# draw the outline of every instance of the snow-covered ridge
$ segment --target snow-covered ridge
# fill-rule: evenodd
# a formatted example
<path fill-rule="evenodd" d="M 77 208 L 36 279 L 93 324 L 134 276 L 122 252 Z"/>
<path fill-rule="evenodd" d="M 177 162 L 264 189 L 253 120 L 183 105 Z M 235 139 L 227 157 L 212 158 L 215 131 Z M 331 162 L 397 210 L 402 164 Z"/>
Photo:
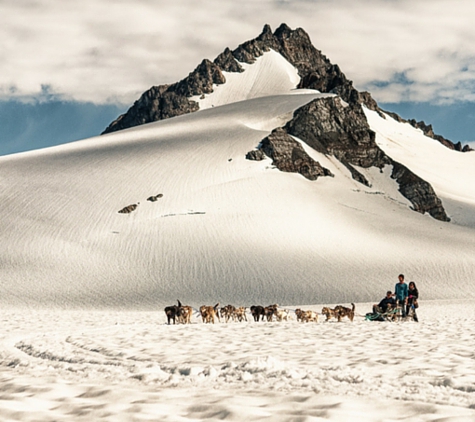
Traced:
<path fill-rule="evenodd" d="M 440 143 L 424 135 L 422 131 L 413 127 L 408 123 L 402 123 L 398 122 L 388 115 L 383 118 L 375 112 L 364 108 L 370 126 L 377 134 L 376 140 L 378 144 L 390 157 L 404 164 L 425 180 L 431 184 L 439 197 L 443 200 L 444 206 L 451 217 L 453 223 L 468 226 L 475 228 L 475 184 L 470 182 L 475 180 L 475 153 L 471 152 L 463 153 L 449 149 Z"/>
<path fill-rule="evenodd" d="M 239 63 L 244 70 L 242 73 L 232 72 L 223 72 L 226 79 L 225 84 L 215 84 L 213 87 L 214 92 L 206 95 L 191 97 L 191 100 L 198 101 L 200 110 L 249 99 L 271 95 L 286 94 L 295 89 L 300 80 L 297 69 L 293 66 L 280 54 L 273 50 L 270 51 L 257 58 L 254 64 Z"/>

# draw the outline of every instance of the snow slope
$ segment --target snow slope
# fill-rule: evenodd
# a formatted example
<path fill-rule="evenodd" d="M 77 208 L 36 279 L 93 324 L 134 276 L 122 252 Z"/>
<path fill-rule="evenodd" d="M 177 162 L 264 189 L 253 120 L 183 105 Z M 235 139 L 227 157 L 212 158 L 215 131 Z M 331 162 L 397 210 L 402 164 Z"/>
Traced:
<path fill-rule="evenodd" d="M 422 131 L 406 123 L 399 123 L 387 114 L 383 119 L 375 112 L 365 108 L 365 113 L 372 129 L 376 132 L 378 145 L 390 156 L 397 161 L 402 162 L 411 169 L 415 169 L 418 175 L 431 184 L 443 202 L 445 207 L 453 222 L 473 228 L 475 224 L 475 184 L 471 182 L 474 176 L 474 153 L 463 153 L 453 150 L 449 150 L 440 143 L 424 135 Z"/>
<path fill-rule="evenodd" d="M 0 300 L 3 306 L 112 307 L 150 309 L 179 299 L 197 305 L 216 302 L 249 305 L 256 303 L 303 304 L 372 301 L 395 283 L 400 272 L 417 281 L 425 299 L 475 297 L 471 283 L 475 276 L 475 255 L 473 213 L 474 189 L 465 182 L 474 178 L 475 154 L 455 153 L 402 124 L 367 113 L 372 126 L 378 133 L 378 141 L 388 154 L 431 182 L 446 204 L 454 223 L 443 223 L 410 210 L 409 202 L 398 193 L 388 165 L 381 174 L 378 169 L 361 170 L 372 184 L 370 189 L 354 181 L 344 166 L 332 157 L 326 157 L 304 145 L 307 152 L 335 174 L 335 178 L 321 178 L 313 183 L 299 175 L 279 172 L 268 159 L 258 162 L 244 159 L 273 128 L 283 125 L 295 109 L 323 94 L 311 90 L 294 95 L 295 74 L 276 52 L 268 52 L 242 74 L 236 74 L 207 98 L 215 104 L 247 97 L 239 92 L 248 92 L 252 98 L 213 107 L 187 115 L 57 147 L 0 158 L 2 217 L 0 224 Z M 130 214 L 118 214 L 120 208 L 137 203 L 138 209 Z M 164 194 L 156 203 L 147 201 L 148 196 Z M 234 87 L 228 97 L 219 91 L 227 86 Z M 274 88 L 281 94 L 264 95 Z M 274 78 L 280 83 L 265 85 Z"/>
<path fill-rule="evenodd" d="M 200 110 L 255 98 L 284 93 L 287 94 L 290 92 L 299 93 L 301 90 L 294 90 L 300 80 L 297 69 L 293 66 L 280 54 L 273 50 L 270 51 L 257 58 L 254 64 L 239 63 L 244 70 L 242 73 L 226 72 L 222 72 L 226 80 L 226 84 L 214 85 L 213 89 L 213 93 L 206 95 L 204 99 L 199 96 L 191 98 L 199 103 Z"/>

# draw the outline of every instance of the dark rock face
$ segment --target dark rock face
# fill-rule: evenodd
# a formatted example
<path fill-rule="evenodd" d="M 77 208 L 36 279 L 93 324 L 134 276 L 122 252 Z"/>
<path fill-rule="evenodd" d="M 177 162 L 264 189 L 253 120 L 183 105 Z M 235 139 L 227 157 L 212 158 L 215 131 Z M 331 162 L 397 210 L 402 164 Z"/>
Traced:
<path fill-rule="evenodd" d="M 213 92 L 213 84 L 223 84 L 226 82 L 225 78 L 220 69 L 217 65 L 205 59 L 188 77 L 179 82 L 175 85 L 173 85 L 173 92 L 180 96 L 189 97 L 204 94 L 208 94 Z"/>
<path fill-rule="evenodd" d="M 254 63 L 256 58 L 261 56 L 266 52 L 272 49 L 278 52 L 292 64 L 296 67 L 301 78 L 298 88 L 316 89 L 324 93 L 335 93 L 339 95 L 347 102 L 359 101 L 358 93 L 337 65 L 332 64 L 321 52 L 314 47 L 307 33 L 301 27 L 293 30 L 283 23 L 273 34 L 269 25 L 265 26 L 262 33 L 255 39 L 246 42 L 242 44 L 231 53 L 238 61 L 250 64 Z"/>
<path fill-rule="evenodd" d="M 220 69 L 227 72 L 240 73 L 244 72 L 244 70 L 240 64 L 236 61 L 232 53 L 229 48 L 226 48 L 223 53 L 217 56 L 214 62 Z"/>
<path fill-rule="evenodd" d="M 199 107 L 198 103 L 189 99 L 192 96 L 213 93 L 213 84 L 221 84 L 225 83 L 225 78 L 218 66 L 208 60 L 203 60 L 201 64 L 183 80 L 173 85 L 164 85 L 153 87 L 142 95 L 127 112 L 110 124 L 103 134 L 112 132 L 128 128 L 193 112 L 198 111 Z"/>
<path fill-rule="evenodd" d="M 246 159 L 256 161 L 260 161 L 264 159 L 265 158 L 265 154 L 264 153 L 261 149 L 256 149 L 258 150 L 249 151 L 246 155 Z"/>
<path fill-rule="evenodd" d="M 370 128 L 360 104 L 344 104 L 339 97 L 327 97 L 313 100 L 296 111 L 293 118 L 285 127 L 288 132 L 302 139 L 313 148 L 321 153 L 333 155 L 341 161 L 366 168 L 371 166 L 384 167 L 388 162 L 382 150 L 376 145 L 374 132 Z"/>
<path fill-rule="evenodd" d="M 374 132 L 370 129 L 360 103 L 347 104 L 342 102 L 339 97 L 328 97 L 314 100 L 296 111 L 292 120 L 288 122 L 285 128 L 288 133 L 302 139 L 310 146 L 321 153 L 334 156 L 349 169 L 354 179 L 368 186 L 369 184 L 365 177 L 352 166 L 357 166 L 365 168 L 373 166 L 381 168 L 390 162 L 385 154 L 376 144 Z"/>
<path fill-rule="evenodd" d="M 153 87 L 142 95 L 127 112 L 111 123 L 107 129 L 102 133 L 104 134 L 144 124 L 177 116 L 199 110 L 198 102 L 191 101 L 187 98 L 179 95 L 172 91 L 169 91 L 167 86 L 159 86 Z"/>
<path fill-rule="evenodd" d="M 393 169 L 391 177 L 396 180 L 399 185 L 399 189 L 402 195 L 408 199 L 413 205 L 414 210 L 423 214 L 427 212 L 434 218 L 446 222 L 450 221 L 444 209 L 440 200 L 435 193 L 431 185 L 412 172 L 406 167 L 399 163 L 391 159 L 391 164 L 393 165 Z"/>
<path fill-rule="evenodd" d="M 273 164 L 281 171 L 288 172 L 299 173 L 309 180 L 316 180 L 321 176 L 334 176 L 329 170 L 321 166 L 320 163 L 312 159 L 305 151 L 299 142 L 295 141 L 284 129 L 280 128 L 275 130 L 261 142 L 259 151 L 261 151 L 273 160 Z"/>
<path fill-rule="evenodd" d="M 374 132 L 370 129 L 360 103 L 344 104 L 339 97 L 328 97 L 314 100 L 296 111 L 292 120 L 288 122 L 284 129 L 278 132 L 280 138 L 285 138 L 282 132 L 294 135 L 316 150 L 327 155 L 333 155 L 348 168 L 355 180 L 368 186 L 368 180 L 354 166 L 366 168 L 377 167 L 381 169 L 387 165 L 393 165 L 392 177 L 399 185 L 399 192 L 412 203 L 414 211 L 422 213 L 428 212 L 432 217 L 442 221 L 450 221 L 440 201 L 430 184 L 416 175 L 406 167 L 387 156 L 376 144 Z M 268 156 L 267 149 L 263 146 L 263 150 Z M 266 140 L 262 142 L 264 146 Z"/>

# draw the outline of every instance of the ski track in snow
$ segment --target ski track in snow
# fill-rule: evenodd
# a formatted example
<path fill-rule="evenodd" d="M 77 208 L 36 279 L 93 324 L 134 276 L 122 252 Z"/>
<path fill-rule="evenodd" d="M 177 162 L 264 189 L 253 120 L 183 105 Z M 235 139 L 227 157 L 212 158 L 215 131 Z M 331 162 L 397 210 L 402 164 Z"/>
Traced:
<path fill-rule="evenodd" d="M 371 421 L 394 420 L 424 421 L 439 420 L 475 420 L 475 306 L 469 302 L 422 302 L 419 312 L 420 323 L 409 322 L 391 323 L 368 322 L 360 315 L 370 310 L 370 304 L 358 304 L 355 322 L 324 322 L 301 324 L 294 320 L 281 323 L 262 322 L 202 324 L 195 314 L 192 325 L 166 325 L 163 311 L 151 312 L 87 311 L 4 311 L 0 344 L 0 420 L 162 420 L 167 421 L 270 420 L 274 421 L 353 420 Z M 321 310 L 320 304 L 305 309 Z"/>

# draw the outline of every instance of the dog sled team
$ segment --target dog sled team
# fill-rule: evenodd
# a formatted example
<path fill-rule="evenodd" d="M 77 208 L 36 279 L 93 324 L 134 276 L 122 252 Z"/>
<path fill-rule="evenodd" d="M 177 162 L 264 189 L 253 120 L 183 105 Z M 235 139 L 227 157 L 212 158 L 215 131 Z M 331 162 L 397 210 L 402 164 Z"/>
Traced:
<path fill-rule="evenodd" d="M 395 287 L 395 292 L 388 291 L 385 297 L 377 304 L 373 305 L 373 312 L 365 314 L 365 319 L 371 321 L 394 321 L 400 319 L 412 319 L 418 323 L 416 311 L 418 307 L 418 290 L 413 280 L 407 285 L 404 280 L 404 274 L 398 276 L 399 281 Z M 236 307 L 230 304 L 220 308 L 218 303 L 213 306 L 202 305 L 197 311 L 201 317 L 203 323 L 214 323 L 222 320 L 227 323 L 231 321 L 237 322 L 248 321 L 246 314 L 247 307 Z M 277 303 L 266 307 L 258 305 L 252 306 L 248 309 L 255 322 L 264 321 L 287 321 L 291 319 L 291 310 L 279 308 Z M 178 300 L 178 305 L 167 306 L 164 310 L 167 317 L 167 324 L 178 323 L 184 324 L 191 323 L 191 319 L 194 309 L 190 306 L 184 305 Z M 334 319 L 340 322 L 343 318 L 347 318 L 352 322 L 355 316 L 355 306 L 352 302 L 351 308 L 339 305 L 334 308 L 324 307 L 320 313 L 326 317 L 325 322 Z M 298 322 L 318 322 L 319 313 L 311 310 L 294 309 L 294 313 Z"/>
<path fill-rule="evenodd" d="M 247 307 L 236 307 L 232 305 L 227 305 L 219 309 L 219 303 L 213 306 L 201 306 L 198 311 L 203 323 L 214 323 L 222 320 L 227 323 L 231 321 L 239 322 L 248 321 L 246 314 Z M 251 315 L 255 322 L 264 321 L 271 322 L 275 320 L 279 322 L 291 320 L 291 310 L 279 308 L 279 305 L 274 304 L 266 307 L 258 305 L 249 307 Z M 164 310 L 167 317 L 167 323 L 170 324 L 182 323 L 183 324 L 191 323 L 191 319 L 193 312 L 193 308 L 184 304 L 183 306 L 179 300 L 177 305 L 167 306 Z M 326 318 L 327 321 L 333 318 L 339 322 L 346 317 L 352 322 L 355 315 L 355 306 L 352 302 L 352 308 L 350 308 L 339 305 L 334 308 L 324 307 L 321 312 Z M 319 313 L 311 310 L 294 309 L 297 321 L 304 322 L 318 322 Z"/>

